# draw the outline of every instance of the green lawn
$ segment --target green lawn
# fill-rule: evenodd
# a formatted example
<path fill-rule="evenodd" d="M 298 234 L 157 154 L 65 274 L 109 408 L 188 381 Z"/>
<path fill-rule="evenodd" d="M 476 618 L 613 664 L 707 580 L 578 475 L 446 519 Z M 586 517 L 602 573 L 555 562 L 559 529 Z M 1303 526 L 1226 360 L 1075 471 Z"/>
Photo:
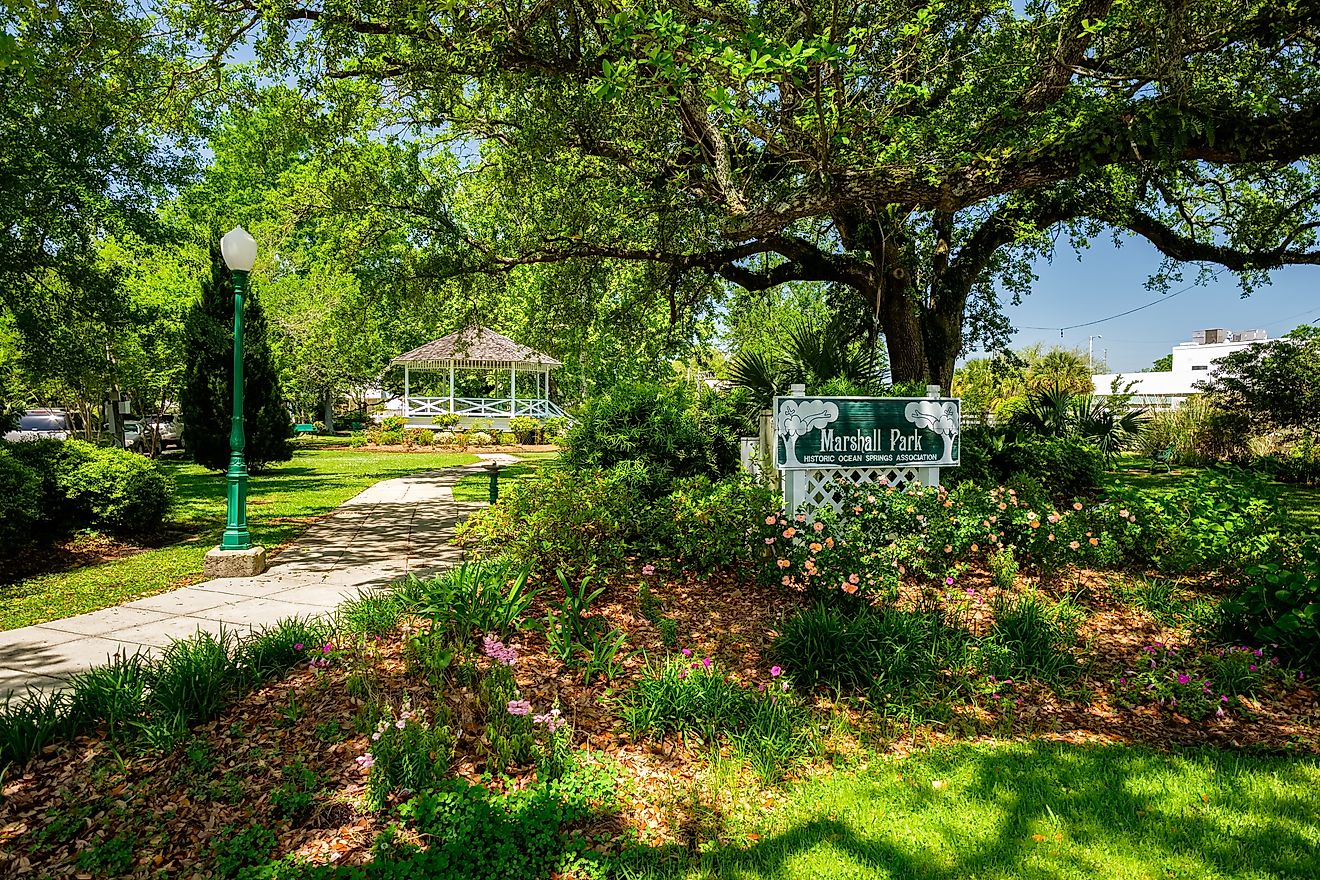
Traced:
<path fill-rule="evenodd" d="M 1125 746 L 1086 747 L 1035 742 L 949 747 L 896 760 L 878 759 L 860 772 L 834 774 L 790 788 L 785 802 L 766 812 L 759 803 L 726 820 L 724 839 L 694 862 L 676 849 L 645 852 L 623 876 L 786 880 L 828 878 L 867 878 L 1089 880 L 1093 878 L 1282 880 L 1320 877 L 1320 763 L 1313 759 L 1254 758 L 1215 750 L 1167 755 Z"/>
<path fill-rule="evenodd" d="M 1147 461 L 1133 458 L 1120 462 L 1119 469 L 1108 476 L 1109 485 L 1130 487 L 1153 492 L 1166 491 L 1193 479 L 1201 469 L 1193 467 L 1177 467 L 1171 472 L 1150 473 L 1146 467 Z M 1275 483 L 1282 501 L 1297 525 L 1299 531 L 1320 531 L 1320 487 L 1310 487 L 1293 484 Z"/>
<path fill-rule="evenodd" d="M 500 491 L 505 492 L 513 483 L 536 474 L 544 462 L 557 458 L 559 452 L 533 452 L 531 453 L 514 453 L 515 457 L 528 463 L 504 467 L 499 474 Z M 455 500 L 465 502 L 486 502 L 489 498 L 489 477 L 486 473 L 464 476 L 454 485 L 453 492 Z"/>
<path fill-rule="evenodd" d="M 201 574 L 204 554 L 218 543 L 225 521 L 225 477 L 189 463 L 163 461 L 162 465 L 175 481 L 177 501 L 171 519 L 188 532 L 179 542 L 104 563 L 64 572 L 42 575 L 0 586 L 0 629 L 10 629 L 104 608 L 162 591 Z M 399 454 L 356 452 L 345 449 L 298 449 L 293 460 L 251 477 L 249 492 L 249 525 L 254 541 L 270 549 L 289 542 L 306 528 L 311 518 L 326 513 L 377 481 L 447 466 L 475 462 L 475 456 L 455 453 L 417 453 Z"/>

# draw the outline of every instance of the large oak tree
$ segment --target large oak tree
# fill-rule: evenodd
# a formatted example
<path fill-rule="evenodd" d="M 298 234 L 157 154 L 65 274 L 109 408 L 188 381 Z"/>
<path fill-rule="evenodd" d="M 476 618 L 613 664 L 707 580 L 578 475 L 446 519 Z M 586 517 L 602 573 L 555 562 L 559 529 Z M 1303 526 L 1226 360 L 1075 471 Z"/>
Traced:
<path fill-rule="evenodd" d="M 1320 263 L 1315 247 L 1320 140 L 1320 7 L 1302 0 L 1074 0 L 1020 3 L 961 0 L 779 0 L 723 3 L 586 0 L 444 0 L 288 0 L 277 5 L 244 0 L 180 0 L 179 14 L 202 27 L 218 55 L 241 38 L 256 37 L 264 60 L 332 93 L 346 78 L 378 81 L 398 123 L 421 137 L 447 140 L 466 161 L 468 200 L 484 195 L 491 207 L 477 220 L 428 201 L 431 227 L 463 245 L 448 257 L 451 272 L 499 272 L 528 263 L 585 259 L 635 260 L 664 266 L 677 286 L 690 273 L 710 273 L 754 291 L 794 280 L 829 282 L 857 292 L 884 336 L 895 380 L 950 383 L 955 360 L 967 343 L 1001 336 L 1006 327 L 996 298 L 1029 285 L 1028 256 L 1050 251 L 1061 234 L 1078 246 L 1107 229 L 1145 237 L 1169 258 L 1164 279 L 1183 261 L 1220 264 L 1251 284 L 1285 263 Z"/>

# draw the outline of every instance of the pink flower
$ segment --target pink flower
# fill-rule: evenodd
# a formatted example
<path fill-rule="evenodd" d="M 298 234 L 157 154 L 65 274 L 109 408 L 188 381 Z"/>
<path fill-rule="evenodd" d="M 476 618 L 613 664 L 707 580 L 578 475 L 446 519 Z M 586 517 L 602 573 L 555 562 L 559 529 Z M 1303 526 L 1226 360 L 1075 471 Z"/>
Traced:
<path fill-rule="evenodd" d="M 954 583 L 954 578 L 950 576 L 946 577 L 945 581 L 946 585 L 953 585 Z"/>
<path fill-rule="evenodd" d="M 401 718 L 395 722 L 395 727 L 401 730 L 405 729 L 407 721 Z"/>
<path fill-rule="evenodd" d="M 512 700 L 507 703 L 506 709 L 509 714 L 514 715 L 525 716 L 531 714 L 531 705 L 529 701 L 525 700 Z"/>
<path fill-rule="evenodd" d="M 702 660 L 702 664 L 705 669 L 710 669 L 713 664 L 712 658 L 707 657 Z"/>
<path fill-rule="evenodd" d="M 1188 684 L 1190 680 L 1190 676 L 1184 673 L 1180 673 L 1177 677 L 1178 684 Z"/>
<path fill-rule="evenodd" d="M 782 673 L 782 668 L 777 665 L 771 667 L 770 672 L 771 677 L 779 677 Z"/>
<path fill-rule="evenodd" d="M 652 576 L 655 572 L 655 566 L 651 564 L 643 565 L 642 574 L 645 576 Z"/>
<path fill-rule="evenodd" d="M 327 654 L 331 652 L 333 646 L 329 643 L 326 643 L 322 649 L 323 654 Z"/>
<path fill-rule="evenodd" d="M 370 752 L 368 752 L 356 758 L 355 760 L 361 770 L 370 770 L 374 765 L 374 758 Z"/>
<path fill-rule="evenodd" d="M 304 648 L 304 643 L 296 643 L 293 650 L 301 652 Z"/>
<path fill-rule="evenodd" d="M 822 531 L 824 527 L 822 522 L 817 521 L 812 525 L 813 530 L 818 533 Z"/>
<path fill-rule="evenodd" d="M 771 515 L 765 518 L 765 525 L 775 525 L 777 520 L 775 516 Z"/>
<path fill-rule="evenodd" d="M 681 651 L 682 655 L 686 657 L 691 657 L 693 653 L 692 649 L 684 647 Z"/>

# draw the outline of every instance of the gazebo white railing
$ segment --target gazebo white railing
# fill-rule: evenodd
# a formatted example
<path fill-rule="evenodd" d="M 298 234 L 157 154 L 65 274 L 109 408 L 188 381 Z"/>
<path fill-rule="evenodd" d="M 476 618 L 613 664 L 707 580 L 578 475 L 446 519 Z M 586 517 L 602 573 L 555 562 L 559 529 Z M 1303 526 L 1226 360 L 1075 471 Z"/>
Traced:
<path fill-rule="evenodd" d="M 565 411 L 552 401 L 544 399 L 477 398 L 463 397 L 405 397 L 405 415 L 416 417 L 441 415 L 450 413 L 475 418 L 509 418 L 517 416 L 533 417 L 538 419 L 567 418 Z"/>
<path fill-rule="evenodd" d="M 550 373 L 562 363 L 548 355 L 531 349 L 485 327 L 475 326 L 448 335 L 395 358 L 390 363 L 404 367 L 403 416 L 431 421 L 437 415 L 453 414 L 468 419 L 506 420 L 518 416 L 527 416 L 540 419 L 567 418 L 567 413 L 550 399 Z M 509 396 L 503 398 L 465 397 L 455 394 L 455 375 L 458 370 L 478 370 L 509 373 Z M 448 372 L 449 395 L 412 397 L 410 376 L 415 372 Z M 519 397 L 519 374 L 524 390 L 530 390 L 532 394 Z"/>

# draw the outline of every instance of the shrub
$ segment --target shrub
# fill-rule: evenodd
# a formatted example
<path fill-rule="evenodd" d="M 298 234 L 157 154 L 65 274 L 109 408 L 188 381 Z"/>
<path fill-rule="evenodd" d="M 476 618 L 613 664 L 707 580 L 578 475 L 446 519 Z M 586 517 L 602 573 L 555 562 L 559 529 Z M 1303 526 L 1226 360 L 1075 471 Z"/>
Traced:
<path fill-rule="evenodd" d="M 569 430 L 562 459 L 569 468 L 580 470 L 609 469 L 623 462 L 636 462 L 656 478 L 655 494 L 661 494 L 672 478 L 699 475 L 717 477 L 733 469 L 716 452 L 715 441 L 696 412 L 684 388 L 651 384 L 620 384 L 604 394 L 589 401 L 576 425 Z M 731 465 L 736 467 L 736 454 Z"/>
<path fill-rule="evenodd" d="M 407 418 L 401 415 L 393 415 L 382 418 L 380 422 L 380 426 L 383 431 L 390 432 L 404 432 L 408 426 L 408 422 Z"/>
<path fill-rule="evenodd" d="M 398 446 L 404 443 L 405 436 L 403 431 L 399 430 L 383 430 L 377 433 L 375 441 L 377 445 L 388 446 Z"/>
<path fill-rule="evenodd" d="M 433 417 L 432 422 L 435 426 L 444 429 L 451 429 L 461 425 L 461 417 L 454 413 L 443 413 Z"/>
<path fill-rule="evenodd" d="M 57 531 L 90 528 L 129 533 L 146 531 L 159 526 L 168 512 L 172 499 L 172 486 L 165 474 L 150 460 L 122 449 L 97 446 L 78 440 L 52 441 L 8 445 L 5 450 L 39 475 L 43 497 L 44 519 Z"/>
<path fill-rule="evenodd" d="M 516 562 L 546 573 L 559 569 L 572 574 L 593 568 L 618 566 L 627 556 L 652 553 L 667 546 L 672 531 L 666 505 L 648 500 L 653 478 L 639 463 L 626 463 L 607 470 L 572 471 L 561 468 L 542 468 L 536 475 L 514 483 L 498 503 L 472 515 L 458 527 L 459 542 L 483 555 L 504 554 Z"/>
<path fill-rule="evenodd" d="M 503 637 L 523 627 L 525 613 L 538 592 L 528 586 L 529 567 L 505 560 L 466 561 L 435 578 L 427 579 L 409 578 L 398 589 L 398 602 L 392 613 L 396 621 L 401 609 L 431 620 L 431 629 L 439 635 L 445 644 L 464 643 L 477 634 L 492 634 Z M 376 625 L 383 625 L 383 618 Z"/>
<path fill-rule="evenodd" d="M 519 435 L 515 434 L 514 432 L 499 432 L 497 439 L 499 445 L 504 445 L 511 446 L 520 444 Z"/>
<path fill-rule="evenodd" d="M 1094 493 L 1104 476 L 1104 459 L 1098 449 L 1089 441 L 1075 436 L 1053 437 L 1035 437 L 1027 436 L 1005 447 L 1003 458 L 1006 480 L 1014 473 L 1031 474 L 1054 497 L 1069 498 Z"/>
<path fill-rule="evenodd" d="M 487 431 L 472 431 L 467 434 L 467 442 L 472 445 L 477 446 L 488 446 L 495 445 L 494 437 Z"/>
<path fill-rule="evenodd" d="M 0 447 L 0 556 L 26 543 L 33 537 L 34 529 L 43 517 L 43 480 L 39 473 L 16 458 L 5 448 Z"/>
<path fill-rule="evenodd" d="M 1280 651 L 1296 662 L 1312 666 L 1320 665 L 1320 540 L 1313 539 L 1301 544 L 1296 558 L 1270 562 L 1247 569 L 1247 583 L 1240 594 L 1226 605 L 1225 610 L 1234 626 L 1260 643 L 1278 645 Z"/>
<path fill-rule="evenodd" d="M 132 723 L 137 720 L 144 710 L 149 679 L 149 666 L 141 654 L 125 655 L 115 654 L 106 665 L 92 668 L 73 677 L 70 681 L 70 714 L 74 725 L 80 729 L 104 723 L 108 735 L 114 739 L 125 733 Z"/>
<path fill-rule="evenodd" d="M 416 445 L 429 447 L 434 445 L 435 432 L 429 429 L 421 428 L 412 428 L 406 432 L 409 440 Z"/>
<path fill-rule="evenodd" d="M 92 447 L 79 441 L 67 441 L 88 447 L 86 458 L 71 471 L 60 476 L 61 487 L 80 517 L 85 516 L 87 525 L 125 533 L 139 533 L 160 527 L 172 503 L 172 487 L 167 477 L 154 463 L 143 457 L 121 449 Z"/>
<path fill-rule="evenodd" d="M 776 494 L 744 475 L 733 475 L 712 483 L 707 477 L 695 477 L 677 482 L 670 497 L 673 528 L 672 548 L 676 557 L 703 570 L 744 565 L 765 554 L 765 546 L 755 525 L 776 509 Z"/>
<path fill-rule="evenodd" d="M 1277 490 L 1259 475 L 1233 467 L 1204 469 L 1193 479 L 1161 494 L 1132 489 L 1112 492 L 1112 505 L 1127 510 L 1139 528 L 1117 534 L 1122 552 L 1134 561 L 1150 561 L 1166 572 L 1237 571 L 1266 559 L 1273 552 L 1286 525 L 1286 513 L 1278 502 Z"/>
<path fill-rule="evenodd" d="M 515 442 L 527 444 L 533 444 L 537 442 L 541 431 L 541 422 L 537 419 L 526 416 L 517 416 L 509 419 L 509 431 L 516 436 Z"/>
<path fill-rule="evenodd" d="M 47 694 L 37 691 L 29 691 L 25 697 L 16 700 L 13 694 L 9 695 L 0 709 L 0 769 L 15 764 L 22 765 L 53 741 L 70 736 L 76 728 L 75 721 L 69 709 L 69 696 L 59 691 Z"/>
<path fill-rule="evenodd" d="M 353 448 L 360 448 L 368 445 L 368 437 L 363 431 L 355 431 L 351 433 L 349 440 L 349 446 Z"/>
<path fill-rule="evenodd" d="M 323 645 L 330 633 L 325 623 L 315 618 L 307 617 L 294 617 L 281 620 L 239 641 L 235 654 L 236 663 L 249 683 L 258 683 L 292 668 L 305 659 L 307 648 Z"/>

